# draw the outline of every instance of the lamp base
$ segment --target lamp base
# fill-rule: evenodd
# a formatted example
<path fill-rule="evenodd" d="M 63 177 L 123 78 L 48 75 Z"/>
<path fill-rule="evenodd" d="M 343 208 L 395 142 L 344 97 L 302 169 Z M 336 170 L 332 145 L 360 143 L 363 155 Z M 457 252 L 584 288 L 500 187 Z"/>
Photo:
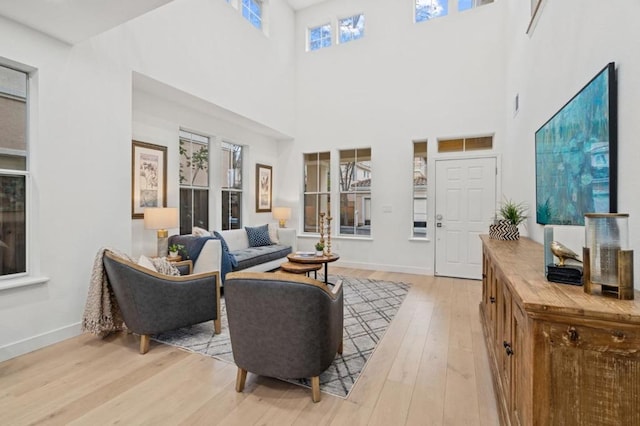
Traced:
<path fill-rule="evenodd" d="M 157 231 L 157 257 L 163 257 L 167 256 L 168 252 L 168 230 L 162 229 Z"/>
<path fill-rule="evenodd" d="M 286 223 L 286 220 L 284 219 L 280 219 L 279 222 L 279 227 L 281 228 L 285 228 L 286 226 L 285 227 Z"/>

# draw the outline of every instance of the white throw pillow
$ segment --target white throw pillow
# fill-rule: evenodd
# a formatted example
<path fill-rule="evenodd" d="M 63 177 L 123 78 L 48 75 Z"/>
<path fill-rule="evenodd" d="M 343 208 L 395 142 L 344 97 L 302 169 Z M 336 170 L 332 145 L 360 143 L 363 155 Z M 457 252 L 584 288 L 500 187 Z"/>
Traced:
<path fill-rule="evenodd" d="M 149 269 L 155 272 L 157 272 L 157 270 L 154 265 L 149 258 L 143 255 L 141 255 L 138 260 L 138 265 L 145 268 Z"/>
<path fill-rule="evenodd" d="M 202 228 L 194 226 L 192 229 L 192 235 L 198 237 L 205 237 L 213 235 L 208 231 Z"/>
<path fill-rule="evenodd" d="M 278 225 L 274 223 L 269 223 L 268 225 L 269 237 L 272 243 L 275 244 L 279 244 L 278 234 L 277 231 Z"/>

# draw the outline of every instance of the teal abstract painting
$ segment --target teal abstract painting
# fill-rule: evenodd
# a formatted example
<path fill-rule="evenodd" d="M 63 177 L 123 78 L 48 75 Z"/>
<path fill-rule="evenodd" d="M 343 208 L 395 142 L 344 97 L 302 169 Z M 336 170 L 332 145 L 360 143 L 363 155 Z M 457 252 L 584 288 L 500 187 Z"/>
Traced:
<path fill-rule="evenodd" d="M 610 63 L 542 127 L 535 133 L 536 167 L 536 219 L 539 224 L 584 225 L 584 213 L 607 213 L 616 211 L 617 137 L 615 68 L 614 63 Z"/>

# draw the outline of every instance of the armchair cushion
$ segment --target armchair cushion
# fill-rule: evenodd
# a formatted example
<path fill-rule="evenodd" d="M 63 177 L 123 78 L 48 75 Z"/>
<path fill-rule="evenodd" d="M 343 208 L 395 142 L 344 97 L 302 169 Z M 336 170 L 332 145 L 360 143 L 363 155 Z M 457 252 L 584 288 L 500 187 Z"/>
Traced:
<path fill-rule="evenodd" d="M 252 247 L 235 251 L 232 253 L 237 260 L 233 270 L 236 271 L 245 269 L 268 262 L 285 257 L 291 253 L 291 247 L 279 245 L 270 245 L 268 246 Z"/>
<path fill-rule="evenodd" d="M 151 260 L 147 257 L 143 255 L 141 255 L 138 260 L 138 265 L 151 270 L 155 272 L 157 272 L 157 270 Z"/>
<path fill-rule="evenodd" d="M 250 247 L 256 247 L 267 246 L 272 244 L 271 239 L 269 235 L 268 224 L 256 227 L 245 227 Z"/>

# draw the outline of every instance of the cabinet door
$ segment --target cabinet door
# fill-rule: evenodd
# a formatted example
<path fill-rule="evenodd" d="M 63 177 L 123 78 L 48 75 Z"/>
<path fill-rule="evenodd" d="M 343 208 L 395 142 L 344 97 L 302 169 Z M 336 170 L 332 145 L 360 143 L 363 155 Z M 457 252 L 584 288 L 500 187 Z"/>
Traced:
<path fill-rule="evenodd" d="M 547 389 L 549 424 L 575 425 L 596 424 L 625 425 L 640 425 L 640 339 L 640 331 L 638 326 L 617 323 L 593 322 L 589 326 L 578 323 L 544 323 L 541 328 L 545 343 L 547 355 L 539 367 L 546 380 L 542 383 Z M 535 404 L 542 403 L 536 399 Z"/>
<path fill-rule="evenodd" d="M 530 385 L 531 375 L 531 362 L 528 336 L 529 332 L 527 328 L 527 318 L 519 306 L 514 302 L 512 308 L 513 315 L 512 320 L 512 343 L 513 351 L 511 357 L 512 370 L 511 391 L 511 411 L 510 416 L 512 425 L 524 425 L 531 424 L 531 389 Z"/>
<path fill-rule="evenodd" d="M 513 350 L 512 343 L 512 298 L 509 290 L 503 279 L 497 279 L 498 292 L 497 305 L 497 332 L 496 351 L 500 378 L 501 378 L 507 405 L 507 410 L 510 411 L 511 407 L 510 388 L 511 390 L 511 354 Z"/>
<path fill-rule="evenodd" d="M 484 314 L 490 326 L 490 336 L 491 340 L 490 345 L 493 345 L 496 339 L 496 329 L 495 325 L 496 317 L 496 288 L 495 269 L 489 257 L 483 254 L 483 299 L 482 299 Z"/>

